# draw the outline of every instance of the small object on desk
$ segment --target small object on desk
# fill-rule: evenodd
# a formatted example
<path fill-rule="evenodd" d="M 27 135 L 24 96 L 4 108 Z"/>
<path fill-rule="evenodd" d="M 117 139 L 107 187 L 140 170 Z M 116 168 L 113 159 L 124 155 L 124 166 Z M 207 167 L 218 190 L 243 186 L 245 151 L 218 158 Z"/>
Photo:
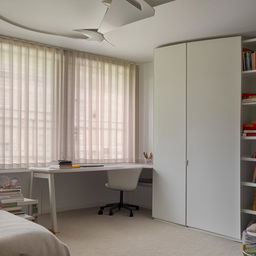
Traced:
<path fill-rule="evenodd" d="M 84 165 L 80 165 L 80 167 L 104 167 L 104 164 L 82 164 Z"/>
<path fill-rule="evenodd" d="M 80 168 L 80 165 L 78 164 L 72 164 L 72 168 Z"/>
<path fill-rule="evenodd" d="M 74 164 L 73 163 L 72 168 L 79 168 L 83 167 L 81 168 L 88 167 L 104 167 L 104 164 L 81 164 L 83 165 L 78 164 Z"/>
<path fill-rule="evenodd" d="M 58 160 L 60 169 L 71 168 L 72 168 L 72 161 L 66 160 Z"/>
<path fill-rule="evenodd" d="M 153 153 L 151 152 L 143 152 L 143 154 L 147 164 L 152 164 L 153 157 Z"/>

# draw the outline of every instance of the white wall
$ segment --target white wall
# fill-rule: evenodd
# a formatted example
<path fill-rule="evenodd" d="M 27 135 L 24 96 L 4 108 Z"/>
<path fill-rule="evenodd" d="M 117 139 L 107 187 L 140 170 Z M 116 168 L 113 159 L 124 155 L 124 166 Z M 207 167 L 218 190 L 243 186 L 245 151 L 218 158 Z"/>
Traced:
<path fill-rule="evenodd" d="M 154 70 L 152 61 L 147 63 L 141 64 L 139 66 L 139 90 L 138 105 L 139 109 L 138 120 L 139 143 L 138 148 L 137 159 L 140 161 L 144 161 L 142 152 L 153 152 L 153 94 Z"/>
<path fill-rule="evenodd" d="M 99 206 L 103 205 L 107 203 L 114 202 L 119 200 L 119 195 L 117 192 L 106 189 L 104 185 L 107 179 L 105 172 L 101 172 L 97 173 L 83 173 L 55 175 L 57 207 L 58 211 Z M 153 147 L 152 143 L 153 135 L 153 63 L 146 63 L 139 65 L 138 104 L 139 108 L 138 119 L 138 145 L 136 158 L 141 161 L 144 161 L 142 154 L 143 151 L 153 152 Z M 152 188 L 139 186 L 135 192 L 125 193 L 125 198 L 130 203 L 137 204 L 143 207 L 151 208 L 152 202 Z M 35 179 L 33 197 L 38 198 L 40 203 L 39 210 L 44 213 L 49 211 L 48 189 L 46 180 L 39 180 Z M 21 182 L 24 195 L 28 197 L 30 179 L 29 174 L 21 173 L 16 174 L 12 173 L 9 177 L 17 177 Z"/>
<path fill-rule="evenodd" d="M 138 107 L 137 120 L 138 124 L 137 128 L 138 136 L 137 155 L 136 157 L 138 162 L 144 162 L 143 152 L 153 152 L 153 91 L 154 73 L 153 62 L 148 62 L 139 65 L 139 69 L 138 93 Z M 127 199 L 131 203 L 150 209 L 152 208 L 152 187 L 143 186 L 139 186 L 134 192 L 130 192 Z"/>

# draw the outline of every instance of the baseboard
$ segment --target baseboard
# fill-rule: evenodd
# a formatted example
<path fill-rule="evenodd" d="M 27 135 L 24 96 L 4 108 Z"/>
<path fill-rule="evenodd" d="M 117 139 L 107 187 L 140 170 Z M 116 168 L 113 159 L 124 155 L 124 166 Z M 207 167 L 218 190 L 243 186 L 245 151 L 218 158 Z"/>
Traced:
<path fill-rule="evenodd" d="M 214 236 L 230 240 L 241 243 L 241 240 L 236 238 L 227 236 L 212 232 L 196 228 L 191 227 L 176 223 L 160 219 L 153 217 L 153 219 L 157 221 L 164 222 L 164 223 L 173 225 L 186 228 L 192 230 L 203 233 Z"/>

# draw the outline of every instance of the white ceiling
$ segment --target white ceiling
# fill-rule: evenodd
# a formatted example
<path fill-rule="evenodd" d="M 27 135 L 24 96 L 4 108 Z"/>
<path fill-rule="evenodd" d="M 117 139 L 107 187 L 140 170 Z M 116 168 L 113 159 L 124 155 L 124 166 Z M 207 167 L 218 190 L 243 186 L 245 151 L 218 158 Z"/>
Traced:
<path fill-rule="evenodd" d="M 115 46 L 112 46 L 106 42 L 92 42 L 79 39 L 72 39 L 56 36 L 52 36 L 25 30 L 14 26 L 0 20 L 0 34 L 54 45 L 104 55 L 111 56 L 138 62 L 144 62 L 152 60 L 153 56 L 153 49 L 158 46 L 175 42 L 226 35 L 241 34 L 247 35 L 256 32 L 256 0 L 176 0 L 176 1 L 155 7 L 156 12 L 154 17 L 132 23 L 117 29 L 106 34 L 105 37 Z M 52 32 L 56 31 L 65 33 L 68 29 L 72 30 L 78 28 L 97 28 L 107 8 L 98 0 L 0 0 L 0 14 L 14 21 L 33 28 L 45 29 Z"/>

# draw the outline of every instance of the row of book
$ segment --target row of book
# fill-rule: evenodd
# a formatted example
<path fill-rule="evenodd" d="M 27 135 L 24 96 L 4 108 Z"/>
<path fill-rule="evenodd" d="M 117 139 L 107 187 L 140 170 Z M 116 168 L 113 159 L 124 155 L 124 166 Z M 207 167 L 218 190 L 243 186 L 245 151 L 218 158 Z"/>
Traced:
<path fill-rule="evenodd" d="M 14 214 L 24 214 L 24 211 L 23 211 L 21 206 L 19 206 L 19 202 L 20 202 L 24 201 L 24 197 L 21 191 L 21 189 L 17 188 L 13 188 L 15 189 L 0 189 L 0 209 L 3 209 L 10 212 Z"/>
<path fill-rule="evenodd" d="M 246 48 L 243 48 L 242 57 L 243 71 L 254 70 L 256 70 L 256 52 Z"/>
<path fill-rule="evenodd" d="M 248 137 L 252 136 L 256 136 L 256 121 L 251 121 L 250 123 L 244 124 L 243 125 L 243 131 L 242 136 L 247 137 L 248 135 Z"/>
<path fill-rule="evenodd" d="M 255 102 L 256 104 L 256 93 L 243 93 L 242 96 L 242 103 L 251 103 Z"/>

